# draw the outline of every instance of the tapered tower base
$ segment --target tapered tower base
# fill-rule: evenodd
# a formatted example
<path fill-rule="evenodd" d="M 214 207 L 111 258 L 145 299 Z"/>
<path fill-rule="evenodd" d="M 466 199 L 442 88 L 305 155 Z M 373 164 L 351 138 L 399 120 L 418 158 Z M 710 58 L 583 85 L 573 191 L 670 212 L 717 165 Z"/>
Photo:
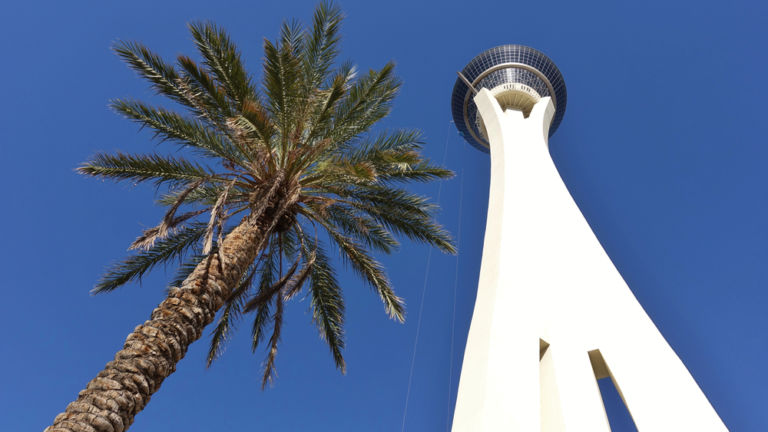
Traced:
<path fill-rule="evenodd" d="M 705 432 L 727 430 L 693 378 L 640 306 L 589 227 L 563 183 L 548 151 L 549 129 L 555 110 L 550 97 L 543 97 L 534 104 L 527 119 L 521 110 L 503 109 L 492 92 L 484 88 L 473 98 L 491 154 L 491 180 L 486 232 L 477 297 L 463 362 L 453 426 L 453 432 L 504 431 L 565 431 L 588 432 L 610 431 L 596 378 L 611 376 L 640 432 L 687 431 Z"/>

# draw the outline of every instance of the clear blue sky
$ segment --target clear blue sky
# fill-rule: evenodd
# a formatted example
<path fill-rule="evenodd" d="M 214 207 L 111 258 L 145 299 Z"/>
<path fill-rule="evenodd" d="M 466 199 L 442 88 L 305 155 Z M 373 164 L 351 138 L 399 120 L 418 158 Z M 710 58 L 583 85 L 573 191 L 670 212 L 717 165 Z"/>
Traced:
<path fill-rule="evenodd" d="M 478 52 L 499 44 L 522 43 L 546 52 L 561 69 L 568 87 L 568 108 L 563 123 L 551 141 L 551 152 L 567 185 L 622 275 L 732 431 L 768 431 L 768 336 L 768 247 L 768 158 L 766 110 L 768 63 L 766 56 L 768 3 L 755 1 L 531 2 L 421 2 L 417 1 L 341 2 L 347 17 L 343 30 L 343 54 L 365 70 L 395 59 L 404 87 L 385 126 L 420 127 L 428 138 L 426 153 L 460 174 L 442 186 L 440 220 L 461 237 L 459 258 L 434 253 L 431 260 L 406 426 L 408 431 L 444 431 L 449 420 L 475 294 L 487 198 L 489 158 L 463 143 L 450 123 L 449 97 L 457 72 Z M 106 265 L 124 256 L 126 247 L 144 227 L 154 225 L 163 213 L 152 204 L 152 187 L 129 187 L 79 177 L 72 170 L 96 151 L 148 151 L 157 148 L 150 136 L 106 109 L 110 97 L 135 97 L 154 100 L 145 85 L 108 50 L 115 39 L 138 39 L 168 57 L 194 51 L 184 23 L 209 18 L 229 29 L 251 70 L 259 74 L 263 36 L 274 37 L 283 17 L 309 18 L 315 2 L 205 2 L 188 0 L 112 2 L 10 2 L 4 5 L 0 38 L 2 98 L 0 109 L 0 176 L 4 197 L 0 220 L 5 240 L 0 255 L 3 345 L 0 364 L 0 430 L 42 430 L 113 355 L 128 334 L 162 298 L 168 275 L 161 272 L 111 294 L 92 297 L 88 292 Z M 406 243 L 399 253 L 383 258 L 399 293 L 408 301 L 409 315 L 405 325 L 387 320 L 378 299 L 352 277 L 345 277 L 348 375 L 340 376 L 310 322 L 306 303 L 290 303 L 277 366 L 279 377 L 272 390 L 258 390 L 263 352 L 250 355 L 246 329 L 234 338 L 224 358 L 207 371 L 203 363 L 208 340 L 195 344 L 132 427 L 138 431 L 277 430 L 400 431 L 428 250 Z M 451 351 L 454 280 L 458 270 L 454 343 Z M 437 184 L 419 189 L 437 199 Z M 620 417 L 615 430 L 630 430 Z M 464 206 L 458 209 L 462 183 Z"/>

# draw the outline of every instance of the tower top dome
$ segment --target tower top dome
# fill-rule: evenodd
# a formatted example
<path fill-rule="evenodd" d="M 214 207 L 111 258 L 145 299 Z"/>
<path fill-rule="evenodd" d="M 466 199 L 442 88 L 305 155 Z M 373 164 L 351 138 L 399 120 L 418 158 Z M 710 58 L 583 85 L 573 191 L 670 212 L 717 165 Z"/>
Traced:
<path fill-rule="evenodd" d="M 566 109 L 567 95 L 564 79 L 554 62 L 540 51 L 523 45 L 510 44 L 495 47 L 482 52 L 471 60 L 460 73 L 453 88 L 451 104 L 453 120 L 461 135 L 472 145 L 485 152 L 489 152 L 489 145 L 485 133 L 484 126 L 472 98 L 474 93 L 469 84 L 476 90 L 486 88 L 492 92 L 504 109 L 517 109 L 527 116 L 535 103 L 543 97 L 550 97 L 556 110 L 549 131 L 550 136 L 555 132 L 561 122 Z"/>

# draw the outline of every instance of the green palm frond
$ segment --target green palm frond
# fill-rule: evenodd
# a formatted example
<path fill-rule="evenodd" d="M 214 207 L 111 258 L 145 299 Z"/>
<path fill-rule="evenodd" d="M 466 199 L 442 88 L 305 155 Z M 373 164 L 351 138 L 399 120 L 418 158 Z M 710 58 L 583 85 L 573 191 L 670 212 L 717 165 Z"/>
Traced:
<path fill-rule="evenodd" d="M 266 361 L 264 367 L 262 382 L 262 389 L 264 389 L 268 383 L 272 382 L 276 376 L 276 369 L 275 365 L 278 346 L 281 336 L 283 320 L 284 301 L 281 296 L 275 296 L 275 309 L 271 317 L 273 329 L 269 342 L 269 349 Z"/>
<path fill-rule="evenodd" d="M 111 107 L 119 113 L 143 126 L 149 127 L 159 139 L 172 141 L 199 151 L 205 156 L 224 159 L 236 164 L 243 163 L 245 156 L 236 149 L 223 134 L 215 132 L 197 120 L 186 118 L 174 112 L 161 108 L 149 106 L 141 102 L 136 101 L 116 99 L 111 102 Z"/>
<path fill-rule="evenodd" d="M 393 232 L 404 235 L 413 240 L 420 241 L 435 246 L 448 253 L 455 253 L 456 251 L 449 233 L 435 221 L 432 214 L 438 207 L 429 203 L 426 198 L 397 188 L 377 186 L 365 187 L 353 187 L 335 184 L 319 186 L 324 189 L 341 197 L 339 201 L 367 214 L 374 220 Z"/>
<path fill-rule="evenodd" d="M 250 138 L 253 151 L 257 153 L 263 153 L 257 158 L 262 161 L 262 169 L 268 169 L 273 170 L 276 168 L 272 154 L 274 144 L 273 138 L 277 132 L 272 120 L 268 114 L 267 110 L 260 102 L 254 101 L 249 101 L 240 115 L 231 119 L 230 120 L 229 126 L 235 128 L 237 133 L 244 138 Z"/>
<path fill-rule="evenodd" d="M 211 335 L 211 340 L 206 358 L 206 366 L 209 367 L 223 354 L 233 327 L 241 315 L 241 305 L 239 301 L 230 301 L 225 304 L 222 312 Z"/>
<path fill-rule="evenodd" d="M 213 206 L 224 190 L 227 186 L 227 183 L 222 182 L 218 184 L 212 184 L 208 183 L 200 186 L 184 197 L 183 204 L 200 204 L 207 207 Z M 250 195 L 246 189 L 241 185 L 235 184 L 231 189 L 228 195 L 227 203 L 232 204 L 247 203 Z M 180 188 L 175 188 L 164 193 L 156 200 L 157 204 L 164 206 L 170 206 L 175 204 L 178 200 L 180 195 L 184 190 Z"/>
<path fill-rule="evenodd" d="M 438 165 L 433 164 L 428 161 L 423 161 L 413 164 L 408 164 L 404 162 L 388 162 L 387 170 L 380 170 L 379 179 L 384 181 L 388 181 L 392 180 L 405 182 L 410 181 L 415 181 L 426 182 L 435 180 L 452 178 L 455 173 Z"/>
<path fill-rule="evenodd" d="M 299 293 L 310 276 L 316 260 L 316 252 L 313 250 L 304 256 L 304 260 L 303 267 L 300 269 L 292 276 L 287 285 L 282 291 L 282 293 L 284 300 L 288 301 Z"/>
<path fill-rule="evenodd" d="M 132 180 L 137 183 L 151 180 L 157 186 L 168 182 L 174 185 L 181 183 L 189 183 L 206 179 L 215 179 L 215 173 L 209 168 L 182 158 L 168 157 L 155 154 L 143 155 L 133 155 L 119 152 L 113 155 L 101 153 L 97 154 L 89 161 L 78 167 L 77 171 L 82 174 L 91 176 L 119 180 Z"/>
<path fill-rule="evenodd" d="M 412 240 L 423 242 L 439 248 L 444 252 L 454 254 L 456 250 L 450 235 L 443 227 L 434 221 L 430 215 L 422 215 L 404 210 L 396 205 L 376 204 L 370 204 L 351 201 L 343 201 L 351 206 L 365 213 L 372 219 L 394 233 L 404 235 Z"/>
<path fill-rule="evenodd" d="M 379 158 L 379 154 L 390 152 L 401 153 L 410 153 L 419 150 L 423 144 L 421 131 L 409 129 L 401 129 L 399 130 L 382 132 L 373 138 L 369 137 L 354 144 L 348 143 L 330 154 L 330 161 L 336 161 L 345 160 L 354 162 L 359 161 L 370 160 Z"/>
<path fill-rule="evenodd" d="M 339 155 L 330 160 L 336 163 L 353 163 L 368 162 L 377 173 L 376 179 L 380 181 L 396 180 L 405 181 L 427 181 L 453 177 L 452 171 L 433 164 L 427 160 L 423 159 L 419 153 L 423 144 L 421 132 L 413 130 L 398 130 L 391 133 L 381 133 L 373 140 L 365 141 L 350 149 L 344 154 Z"/>
<path fill-rule="evenodd" d="M 276 256 L 277 252 L 273 243 L 266 250 L 262 257 L 262 262 L 259 268 L 259 272 L 260 276 L 256 293 L 257 296 L 266 293 L 278 278 L 277 273 L 278 269 Z M 262 341 L 264 337 L 267 326 L 271 323 L 271 300 L 258 305 L 254 314 L 254 318 L 251 333 L 251 348 L 254 353 Z"/>
<path fill-rule="evenodd" d="M 385 201 L 375 202 L 364 202 L 345 200 L 343 202 L 365 213 L 378 223 L 397 234 L 404 235 L 412 240 L 423 242 L 436 247 L 447 253 L 457 253 L 451 236 L 441 225 L 436 222 L 430 214 L 422 214 L 422 212 Z"/>
<path fill-rule="evenodd" d="M 337 204 L 325 206 L 321 204 L 315 205 L 312 203 L 307 203 L 307 207 L 301 211 L 309 218 L 318 221 L 323 219 L 335 227 L 345 235 L 350 236 L 366 245 L 366 246 L 387 254 L 391 252 L 400 245 L 390 231 L 381 224 L 369 217 L 348 206 Z"/>
<path fill-rule="evenodd" d="M 456 250 L 450 235 L 444 228 L 433 220 L 431 216 L 424 216 L 405 211 L 395 206 L 364 206 L 365 211 L 375 220 L 394 232 L 405 236 L 412 240 L 423 242 L 436 247 L 446 253 L 455 254 Z"/>
<path fill-rule="evenodd" d="M 248 301 L 245 305 L 244 311 L 249 312 L 255 310 L 261 305 L 268 302 L 277 297 L 282 297 L 281 293 L 289 286 L 289 283 L 296 273 L 300 260 L 297 258 L 285 274 L 281 274 L 279 278 L 271 286 L 266 289 L 260 289 L 258 293 L 250 299 Z"/>
<path fill-rule="evenodd" d="M 179 84 L 179 88 L 194 106 L 194 112 L 200 117 L 205 118 L 212 123 L 220 126 L 225 124 L 227 118 L 231 117 L 234 113 L 229 100 L 213 77 L 204 69 L 199 66 L 192 58 L 183 55 L 177 56 L 177 63 L 180 69 L 180 74 L 182 77 Z"/>
<path fill-rule="evenodd" d="M 340 205 L 333 205 L 326 210 L 328 215 L 327 220 L 337 226 L 341 228 L 344 234 L 353 236 L 357 240 L 362 242 L 368 247 L 374 248 L 379 251 L 386 253 L 390 253 L 400 245 L 390 231 L 386 229 L 383 225 L 364 215 L 355 213 L 351 208 Z"/>
<path fill-rule="evenodd" d="M 273 379 L 276 373 L 275 368 L 275 362 L 278 344 L 280 339 L 283 317 L 283 298 L 279 295 L 270 295 L 256 306 L 252 328 L 252 338 L 251 347 L 254 353 L 265 336 L 268 324 L 272 324 L 272 335 L 270 336 L 267 357 L 263 370 L 262 389 Z M 280 276 L 276 273 L 280 270 L 278 263 L 281 257 L 275 256 L 282 252 L 278 242 L 272 242 L 262 257 L 262 262 L 260 268 L 260 279 L 256 296 L 265 296 L 267 292 L 271 291 Z M 270 308 L 274 302 L 275 309 Z"/>
<path fill-rule="evenodd" d="M 195 104 L 179 86 L 181 81 L 178 73 L 172 65 L 168 64 L 159 56 L 151 51 L 141 43 L 128 41 L 119 41 L 113 45 L 113 49 L 117 55 L 123 59 L 130 67 L 151 83 L 153 89 L 158 93 L 166 96 L 173 100 L 186 106 L 191 109 L 195 109 Z"/>
<path fill-rule="evenodd" d="M 312 143 L 318 137 L 326 135 L 328 130 L 332 127 L 333 121 L 333 114 L 336 107 L 345 95 L 348 89 L 349 84 L 354 77 L 355 71 L 354 66 L 350 63 L 341 66 L 331 80 L 329 88 L 316 91 L 317 95 L 314 99 L 313 103 L 308 103 L 307 106 L 313 108 L 309 111 L 311 114 L 307 122 L 307 142 Z M 311 164 L 316 162 L 316 156 L 322 152 L 316 151 L 312 151 L 304 154 L 297 158 L 297 166 L 303 168 Z"/>
<path fill-rule="evenodd" d="M 302 61 L 304 92 L 308 94 L 321 87 L 327 78 L 330 70 L 338 54 L 339 32 L 342 16 L 341 9 L 333 4 L 321 3 L 314 12 L 312 30 L 306 34 Z"/>
<path fill-rule="evenodd" d="M 251 286 L 258 269 L 258 265 L 252 265 L 241 280 L 239 285 L 233 291 L 226 303 L 212 334 L 206 361 L 208 367 L 223 354 L 225 346 L 231 333 L 241 316 L 246 294 Z"/>
<path fill-rule="evenodd" d="M 394 64 L 389 62 L 379 71 L 370 70 L 368 74 L 362 77 L 350 87 L 347 98 L 339 104 L 334 115 L 335 119 L 332 129 L 328 131 L 328 138 L 339 143 L 345 143 L 368 130 L 374 124 L 383 118 L 390 112 L 391 104 L 400 86 L 400 82 L 394 75 Z"/>
<path fill-rule="evenodd" d="M 140 280 L 143 275 L 159 264 L 163 264 L 180 257 L 190 248 L 200 241 L 206 229 L 206 224 L 194 223 L 182 228 L 163 239 L 156 242 L 153 247 L 129 257 L 108 269 L 91 292 L 97 293 L 111 291 L 128 282 L 135 280 Z"/>
<path fill-rule="evenodd" d="M 398 211 L 422 217 L 431 217 L 437 206 L 429 202 L 428 198 L 401 189 L 379 184 L 343 183 L 337 181 L 311 185 L 324 192 L 337 195 L 342 199 L 346 198 L 350 200 L 340 200 L 344 202 L 352 202 L 363 211 L 367 211 L 371 207 L 385 206 Z"/>
<path fill-rule="evenodd" d="M 285 157 L 291 140 L 294 139 L 295 123 L 298 107 L 294 106 L 294 101 L 298 100 L 300 66 L 299 59 L 293 56 L 290 46 L 279 45 L 275 46 L 267 39 L 264 44 L 265 55 L 264 68 L 264 90 L 269 102 L 267 107 L 280 133 L 280 149 L 282 161 Z"/>
<path fill-rule="evenodd" d="M 345 307 L 343 301 L 342 290 L 337 280 L 329 259 L 322 245 L 318 244 L 314 249 L 316 256 L 315 263 L 310 278 L 310 283 L 312 318 L 318 329 L 321 338 L 326 341 L 332 354 L 336 366 L 344 373 L 346 368 L 342 352 L 344 348 L 344 332 L 343 328 Z"/>
<path fill-rule="evenodd" d="M 353 268 L 379 295 L 385 305 L 385 309 L 390 317 L 399 321 L 403 322 L 405 318 L 405 310 L 403 300 L 395 294 L 381 264 L 371 257 L 366 249 L 350 238 L 345 236 L 336 230 L 329 224 L 323 222 L 323 226 L 327 231 L 329 235 L 342 252 L 342 257 L 347 259 Z"/>
<path fill-rule="evenodd" d="M 240 110 L 246 102 L 255 95 L 256 90 L 242 62 L 240 53 L 226 32 L 212 23 L 197 22 L 189 25 L 190 32 L 201 55 L 204 59 L 204 63 L 224 89 L 227 95 L 233 100 L 236 109 Z"/>

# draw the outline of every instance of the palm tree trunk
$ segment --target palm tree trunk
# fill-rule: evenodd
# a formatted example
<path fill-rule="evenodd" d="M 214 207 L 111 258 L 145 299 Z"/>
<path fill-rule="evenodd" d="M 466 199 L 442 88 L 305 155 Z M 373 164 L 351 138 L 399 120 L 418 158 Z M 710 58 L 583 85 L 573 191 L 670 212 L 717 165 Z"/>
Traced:
<path fill-rule="evenodd" d="M 144 408 L 153 393 L 157 391 L 165 378 L 175 371 L 176 363 L 183 358 L 190 344 L 200 338 L 203 330 L 213 319 L 245 271 L 264 247 L 265 233 L 271 230 L 276 221 L 270 221 L 266 227 L 249 217 L 231 232 L 222 243 L 218 253 L 213 253 L 199 264 L 193 272 L 182 284 L 180 288 L 172 288 L 167 298 L 152 312 L 150 320 L 138 326 L 127 338 L 124 346 L 96 377 L 80 392 L 78 398 L 67 406 L 65 412 L 59 414 L 45 432 L 120 432 L 126 430 L 132 423 L 136 414 Z"/>

